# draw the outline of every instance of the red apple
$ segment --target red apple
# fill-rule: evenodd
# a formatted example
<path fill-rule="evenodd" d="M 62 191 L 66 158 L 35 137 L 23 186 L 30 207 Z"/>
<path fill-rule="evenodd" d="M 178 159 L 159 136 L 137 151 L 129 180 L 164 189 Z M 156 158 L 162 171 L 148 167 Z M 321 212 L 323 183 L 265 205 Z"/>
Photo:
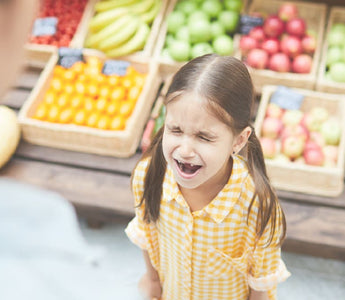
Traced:
<path fill-rule="evenodd" d="M 292 68 L 293 72 L 299 73 L 303 74 L 310 73 L 312 65 L 312 59 L 310 55 L 306 54 L 300 54 L 294 58 L 292 64 Z"/>
<path fill-rule="evenodd" d="M 274 103 L 270 102 L 267 106 L 266 111 L 266 117 L 268 117 L 281 118 L 284 112 L 284 110 L 278 105 Z"/>
<path fill-rule="evenodd" d="M 261 49 L 265 50 L 269 55 L 272 55 L 278 52 L 279 52 L 280 43 L 279 42 L 277 38 L 266 38 L 261 44 Z"/>
<path fill-rule="evenodd" d="M 309 133 L 309 137 L 310 141 L 314 142 L 315 143 L 320 147 L 323 147 L 325 145 L 325 141 L 321 133 L 316 131 L 312 131 Z"/>
<path fill-rule="evenodd" d="M 306 24 L 303 18 L 293 18 L 286 23 L 286 31 L 288 34 L 296 36 L 301 38 L 302 37 L 305 35 L 306 29 Z"/>
<path fill-rule="evenodd" d="M 309 133 L 307 129 L 303 126 L 300 124 L 298 124 L 296 125 L 283 126 L 285 127 L 283 128 L 280 135 L 281 139 L 284 139 L 288 137 L 293 135 L 302 137 L 304 141 L 307 141 L 309 137 Z"/>
<path fill-rule="evenodd" d="M 284 21 L 288 21 L 294 18 L 297 18 L 298 16 L 298 10 L 296 6 L 296 5 L 289 3 L 285 3 L 280 6 L 278 13 L 279 18 L 283 20 Z"/>
<path fill-rule="evenodd" d="M 267 67 L 269 56 L 267 52 L 261 49 L 253 49 L 249 51 L 246 61 L 249 66 L 258 69 L 264 69 Z"/>
<path fill-rule="evenodd" d="M 283 125 L 281 119 L 270 117 L 266 117 L 263 122 L 262 129 L 262 136 L 265 137 L 273 138 L 274 139 L 278 137 L 283 127 Z"/>
<path fill-rule="evenodd" d="M 244 36 L 242 36 L 240 40 L 240 45 L 239 45 L 241 50 L 244 56 L 245 55 L 249 52 L 249 50 L 255 49 L 253 48 L 258 48 L 259 44 L 257 40 L 250 36 L 246 35 Z"/>
<path fill-rule="evenodd" d="M 281 40 L 280 47 L 283 53 L 284 53 L 290 57 L 292 57 L 292 58 L 302 53 L 303 49 L 302 48 L 301 40 L 298 38 L 294 36 L 289 35 L 285 35 Z"/>
<path fill-rule="evenodd" d="M 309 54 L 313 54 L 315 52 L 316 44 L 316 39 L 315 35 L 310 35 L 308 34 L 303 37 L 301 42 L 302 46 L 303 52 Z"/>
<path fill-rule="evenodd" d="M 282 141 L 282 153 L 289 157 L 289 158 L 294 160 L 295 159 L 302 155 L 305 143 L 305 142 L 302 137 L 293 135 L 286 138 Z"/>
<path fill-rule="evenodd" d="M 258 43 L 261 43 L 265 38 L 265 34 L 263 29 L 262 26 L 258 26 L 254 27 L 250 30 L 248 35 L 256 40 L 257 40 Z"/>
<path fill-rule="evenodd" d="M 280 53 L 273 54 L 270 58 L 268 64 L 268 68 L 274 71 L 281 72 L 289 72 L 291 68 L 291 63 L 289 58 L 286 54 L 282 53 L 278 52 Z"/>
<path fill-rule="evenodd" d="M 324 164 L 325 158 L 325 157 L 323 153 L 322 148 L 318 146 L 316 148 L 315 146 L 311 147 L 306 144 L 305 150 L 304 150 L 303 154 L 306 164 L 311 165 L 317 166 L 321 166 Z"/>
<path fill-rule="evenodd" d="M 267 17 L 264 22 L 263 27 L 264 32 L 266 36 L 271 37 L 278 37 L 284 32 L 285 28 L 285 24 L 279 17 L 275 15 L 270 15 L 272 16 Z"/>
<path fill-rule="evenodd" d="M 271 138 L 265 137 L 261 137 L 260 140 L 260 142 L 265 159 L 266 158 L 267 158 L 271 159 L 275 157 L 277 153 L 277 149 L 275 140 Z"/>

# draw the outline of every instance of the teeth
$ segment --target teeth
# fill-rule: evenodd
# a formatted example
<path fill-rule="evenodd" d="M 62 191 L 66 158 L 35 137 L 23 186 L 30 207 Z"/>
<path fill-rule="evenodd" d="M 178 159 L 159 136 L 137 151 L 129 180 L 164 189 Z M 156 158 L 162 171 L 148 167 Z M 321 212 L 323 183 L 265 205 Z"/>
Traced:
<path fill-rule="evenodd" d="M 193 166 L 195 165 L 191 164 L 190 163 L 191 167 L 195 167 Z"/>

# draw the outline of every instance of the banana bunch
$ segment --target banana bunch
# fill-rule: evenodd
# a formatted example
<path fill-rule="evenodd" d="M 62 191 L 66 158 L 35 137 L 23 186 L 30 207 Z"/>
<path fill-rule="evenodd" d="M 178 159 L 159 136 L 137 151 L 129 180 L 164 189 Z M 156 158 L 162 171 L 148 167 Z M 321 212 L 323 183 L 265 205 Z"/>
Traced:
<path fill-rule="evenodd" d="M 97 3 L 94 8 L 96 13 L 91 20 L 89 24 L 89 32 L 84 44 L 85 47 L 97 49 L 103 51 L 108 57 L 113 57 L 126 55 L 136 51 L 142 50 L 150 33 L 150 26 L 160 9 L 162 0 L 104 0 Z"/>

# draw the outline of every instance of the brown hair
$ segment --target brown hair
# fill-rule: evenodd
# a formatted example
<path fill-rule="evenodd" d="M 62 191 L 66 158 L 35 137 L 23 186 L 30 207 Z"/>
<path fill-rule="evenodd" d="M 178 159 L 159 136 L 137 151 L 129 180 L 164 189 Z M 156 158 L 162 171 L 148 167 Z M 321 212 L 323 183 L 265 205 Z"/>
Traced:
<path fill-rule="evenodd" d="M 251 78 L 245 65 L 238 59 L 228 56 L 219 56 L 215 54 L 208 54 L 190 61 L 186 64 L 175 74 L 165 99 L 165 104 L 177 98 L 184 92 L 196 92 L 208 101 L 209 106 L 218 118 L 230 127 L 234 135 L 240 134 L 246 127 L 251 126 L 250 122 L 255 94 Z M 270 184 L 266 171 L 261 145 L 255 134 L 253 129 L 246 146 L 242 151 L 247 158 L 249 172 L 253 179 L 255 186 L 255 192 L 248 209 L 247 222 L 257 196 L 259 203 L 256 231 L 258 240 L 263 234 L 267 225 L 271 224 L 269 237 L 265 244 L 267 247 L 272 241 L 278 226 L 282 225 L 282 230 L 278 244 L 282 243 L 286 234 L 286 223 L 284 213 L 279 203 L 276 195 Z M 139 206 L 145 201 L 145 211 L 144 218 L 146 222 L 157 222 L 159 215 L 163 181 L 166 168 L 166 162 L 163 155 L 162 142 L 164 127 L 162 127 L 154 138 L 148 150 L 143 154 L 143 158 L 151 157 L 144 183 L 144 193 Z M 281 224 L 277 223 L 281 219 Z"/>

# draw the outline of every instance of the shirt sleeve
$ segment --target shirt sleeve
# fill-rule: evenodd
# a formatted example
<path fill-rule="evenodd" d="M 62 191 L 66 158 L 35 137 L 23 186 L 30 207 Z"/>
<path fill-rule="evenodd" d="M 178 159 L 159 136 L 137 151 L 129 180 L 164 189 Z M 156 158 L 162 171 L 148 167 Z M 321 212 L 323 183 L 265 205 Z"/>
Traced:
<path fill-rule="evenodd" d="M 125 232 L 130 240 L 139 247 L 144 250 L 147 250 L 148 243 L 147 238 L 148 224 L 144 221 L 144 217 L 145 203 L 139 206 L 143 195 L 144 187 L 144 182 L 147 164 L 147 160 L 146 160 L 138 163 L 138 164 L 134 172 L 132 184 L 132 190 L 134 198 L 135 210 L 135 216 L 129 223 L 125 231 Z"/>
<path fill-rule="evenodd" d="M 277 214 L 276 227 L 272 242 L 269 246 L 265 246 L 266 242 L 268 241 L 271 227 L 269 223 L 253 251 L 249 261 L 249 266 L 248 283 L 251 289 L 258 291 L 268 291 L 269 299 L 272 300 L 276 299 L 276 290 L 277 284 L 286 280 L 291 275 L 288 271 L 281 257 L 281 249 L 278 244 L 282 229 L 282 221 L 279 214 Z M 253 212 L 249 218 L 249 224 L 252 224 L 252 230 L 255 230 L 257 211 L 257 205 L 254 204 L 253 208 Z"/>

